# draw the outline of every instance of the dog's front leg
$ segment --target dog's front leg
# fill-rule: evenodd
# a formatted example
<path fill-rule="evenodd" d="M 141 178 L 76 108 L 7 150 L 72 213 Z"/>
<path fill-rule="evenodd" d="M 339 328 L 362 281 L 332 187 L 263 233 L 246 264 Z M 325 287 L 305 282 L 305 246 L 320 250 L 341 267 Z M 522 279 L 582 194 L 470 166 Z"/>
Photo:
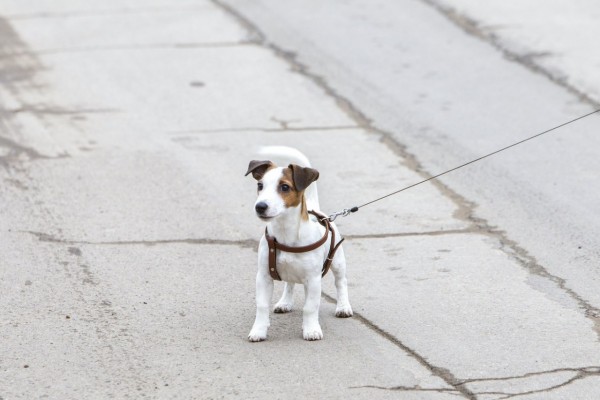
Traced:
<path fill-rule="evenodd" d="M 255 322 L 248 336 L 248 340 L 252 342 L 264 341 L 267 337 L 267 332 L 270 325 L 270 318 L 269 313 L 273 290 L 273 280 L 266 271 L 267 268 L 259 268 L 256 279 L 256 306 L 257 306 Z"/>
<path fill-rule="evenodd" d="M 309 279 L 304 283 L 305 295 L 305 302 L 303 310 L 303 338 L 306 340 L 319 340 L 323 338 L 322 331 L 319 322 L 319 310 L 321 294 L 321 277 L 319 273 L 317 277 Z"/>

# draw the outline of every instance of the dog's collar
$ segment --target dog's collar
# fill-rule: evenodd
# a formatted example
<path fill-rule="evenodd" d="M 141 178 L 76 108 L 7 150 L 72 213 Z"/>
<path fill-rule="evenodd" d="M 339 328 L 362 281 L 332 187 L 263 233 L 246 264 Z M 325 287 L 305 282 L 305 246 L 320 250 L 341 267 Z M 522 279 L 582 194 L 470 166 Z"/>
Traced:
<path fill-rule="evenodd" d="M 330 232 L 331 232 L 331 239 L 330 250 L 322 268 L 322 278 L 327 273 L 329 269 L 336 251 L 344 239 L 342 238 L 339 243 L 335 244 L 335 232 L 332 228 L 328 217 L 312 210 L 307 213 L 314 215 L 317 219 L 318 222 L 326 228 L 323 237 L 316 242 L 309 245 L 296 247 L 289 246 L 278 243 L 275 237 L 269 235 L 267 228 L 265 228 L 265 239 L 267 240 L 269 251 L 269 273 L 273 279 L 281 281 L 281 279 L 277 271 L 276 260 L 276 250 L 293 253 L 302 253 L 311 251 L 316 249 L 323 245 L 327 240 Z"/>

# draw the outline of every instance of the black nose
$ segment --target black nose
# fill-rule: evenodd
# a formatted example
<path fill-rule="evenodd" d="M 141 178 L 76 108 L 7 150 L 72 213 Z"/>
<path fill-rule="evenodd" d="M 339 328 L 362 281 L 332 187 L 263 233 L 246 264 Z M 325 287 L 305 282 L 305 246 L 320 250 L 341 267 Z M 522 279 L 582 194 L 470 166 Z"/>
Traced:
<path fill-rule="evenodd" d="M 267 209 L 268 209 L 268 205 L 264 202 L 260 202 L 255 205 L 255 209 L 258 214 L 264 214 Z"/>

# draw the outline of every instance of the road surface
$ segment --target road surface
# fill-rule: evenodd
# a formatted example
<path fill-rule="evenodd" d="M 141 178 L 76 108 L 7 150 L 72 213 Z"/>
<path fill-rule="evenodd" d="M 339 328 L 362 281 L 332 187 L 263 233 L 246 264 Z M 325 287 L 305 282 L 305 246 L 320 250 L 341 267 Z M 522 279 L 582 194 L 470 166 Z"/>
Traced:
<path fill-rule="evenodd" d="M 598 245 L 599 117 L 593 116 L 503 154 L 372 205 L 339 222 L 349 266 L 350 299 L 356 314 L 352 319 L 336 319 L 333 280 L 326 276 L 320 313 L 325 339 L 311 344 L 301 339 L 301 289 L 292 314 L 273 316 L 268 342 L 252 344 L 245 339 L 254 318 L 254 281 L 257 243 L 263 227 L 253 215 L 254 181 L 242 176 L 260 144 L 283 144 L 300 148 L 320 171 L 319 192 L 324 212 L 357 205 L 599 108 L 593 53 L 588 60 L 579 36 L 599 7 L 583 0 L 558 19 L 567 34 L 560 43 L 550 39 L 553 28 L 491 1 L 488 8 L 462 0 L 316 2 L 312 1 L 107 1 L 96 4 L 75 0 L 40 2 L 5 0 L 0 7 L 0 299 L 3 315 L 0 331 L 0 399 L 248 398 L 559 399 L 596 399 L 600 393 L 600 278 Z M 561 6 L 551 1 L 544 16 Z"/>

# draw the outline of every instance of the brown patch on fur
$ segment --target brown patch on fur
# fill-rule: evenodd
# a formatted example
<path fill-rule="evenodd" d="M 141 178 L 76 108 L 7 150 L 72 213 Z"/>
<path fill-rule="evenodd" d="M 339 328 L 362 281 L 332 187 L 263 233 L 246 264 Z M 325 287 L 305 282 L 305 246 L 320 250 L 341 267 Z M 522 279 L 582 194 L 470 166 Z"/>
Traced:
<path fill-rule="evenodd" d="M 293 177 L 293 173 L 292 169 L 288 167 L 283 169 L 282 173 L 282 177 L 280 181 L 280 186 L 284 184 L 288 185 L 291 189 L 287 192 L 279 191 L 280 194 L 283 199 L 285 204 L 288 208 L 292 207 L 296 207 L 301 204 L 301 215 L 303 220 L 308 220 L 308 212 L 304 195 L 304 191 L 299 191 L 295 188 Z"/>
<path fill-rule="evenodd" d="M 304 195 L 303 193 L 302 198 L 301 215 L 303 220 L 308 221 L 309 217 L 307 207 L 306 200 Z"/>

